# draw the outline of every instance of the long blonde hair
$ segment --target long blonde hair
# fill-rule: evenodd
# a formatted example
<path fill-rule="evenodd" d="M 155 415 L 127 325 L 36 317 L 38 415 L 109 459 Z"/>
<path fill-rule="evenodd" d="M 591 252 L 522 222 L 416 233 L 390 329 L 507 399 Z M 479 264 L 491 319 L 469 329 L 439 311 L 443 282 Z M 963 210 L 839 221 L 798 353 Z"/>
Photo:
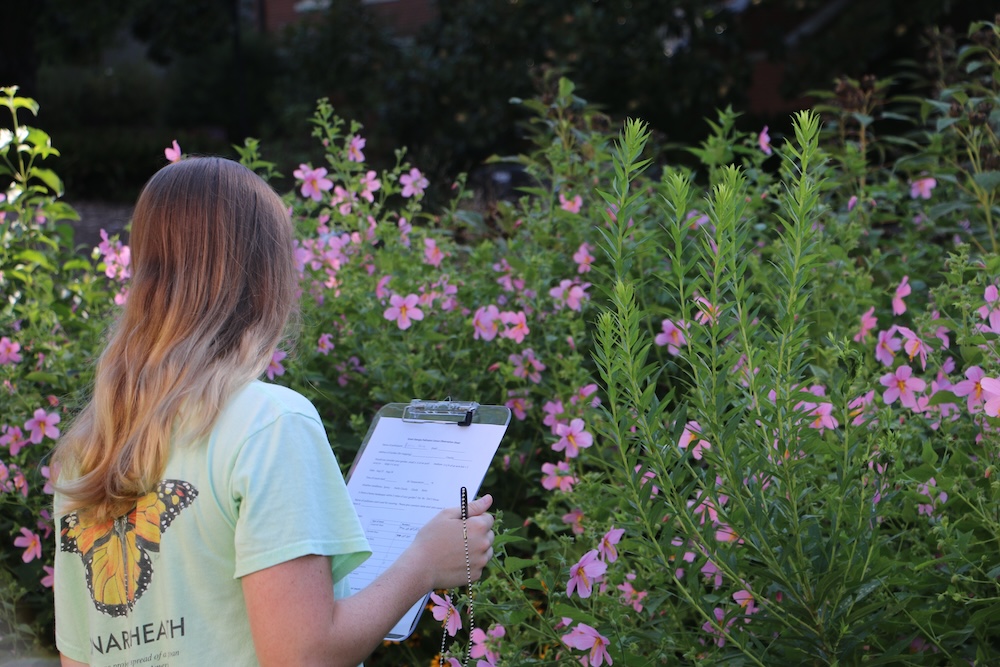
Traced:
<path fill-rule="evenodd" d="M 189 158 L 162 168 L 145 185 L 134 210 L 130 242 L 133 275 L 126 305 L 98 362 L 92 397 L 58 444 L 54 456 L 58 490 L 67 501 L 58 511 L 84 510 L 92 520 L 101 521 L 125 514 L 137 499 L 155 487 L 167 464 L 172 437 L 182 431 L 187 441 L 207 435 L 224 404 L 233 393 L 265 371 L 296 304 L 297 286 L 291 221 L 281 198 L 256 174 L 236 162 L 220 158 Z"/>

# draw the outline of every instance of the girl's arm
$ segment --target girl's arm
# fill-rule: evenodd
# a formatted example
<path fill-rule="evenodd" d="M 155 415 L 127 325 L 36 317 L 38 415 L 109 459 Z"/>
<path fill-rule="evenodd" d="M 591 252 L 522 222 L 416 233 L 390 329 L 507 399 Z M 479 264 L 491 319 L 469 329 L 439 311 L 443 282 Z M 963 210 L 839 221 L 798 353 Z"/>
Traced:
<path fill-rule="evenodd" d="M 465 539 L 458 508 L 444 510 L 419 531 L 414 541 L 395 563 L 370 585 L 351 597 L 335 600 L 329 557 L 314 555 L 299 558 L 243 576 L 242 583 L 257 658 L 263 667 L 278 665 L 328 665 L 356 667 L 372 652 L 413 603 L 431 590 L 456 587 L 467 583 L 470 567 L 473 580 L 478 580 L 485 566 L 492 556 L 493 517 L 486 512 L 492 503 L 492 496 L 487 495 L 469 504 L 468 534 L 469 568 L 466 563 Z"/>

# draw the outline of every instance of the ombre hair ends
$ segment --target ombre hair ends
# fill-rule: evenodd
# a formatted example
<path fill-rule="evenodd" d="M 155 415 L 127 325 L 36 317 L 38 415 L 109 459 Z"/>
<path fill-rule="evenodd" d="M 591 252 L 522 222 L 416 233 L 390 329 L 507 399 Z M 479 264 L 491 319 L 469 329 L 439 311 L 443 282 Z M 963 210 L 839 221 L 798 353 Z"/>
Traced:
<path fill-rule="evenodd" d="M 166 466 L 172 442 L 192 443 L 207 435 L 229 397 L 265 371 L 298 301 L 291 220 L 282 199 L 256 174 L 236 162 L 220 158 L 189 158 L 164 167 L 149 180 L 139 197 L 133 216 L 130 240 L 133 273 L 126 303 L 97 365 L 92 398 L 57 445 L 54 458 L 58 489 L 67 502 L 56 511 L 84 510 L 92 521 L 108 520 L 128 512 L 137 499 L 154 488 Z"/>

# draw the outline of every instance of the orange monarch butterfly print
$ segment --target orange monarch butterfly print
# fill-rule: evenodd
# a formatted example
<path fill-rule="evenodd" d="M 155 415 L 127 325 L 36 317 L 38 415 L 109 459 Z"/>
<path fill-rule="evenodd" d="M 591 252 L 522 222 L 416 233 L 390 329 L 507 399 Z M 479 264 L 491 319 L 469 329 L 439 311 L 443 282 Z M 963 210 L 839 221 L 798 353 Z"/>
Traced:
<path fill-rule="evenodd" d="M 150 552 L 159 552 L 162 534 L 174 519 L 195 500 L 198 494 L 194 486 L 181 480 L 162 480 L 154 490 L 139 499 L 132 511 L 115 519 L 97 523 L 82 520 L 76 511 L 61 518 L 61 549 L 65 552 L 80 554 L 85 567 L 88 587 L 96 609 L 115 618 L 129 613 L 148 587 L 153 573 Z"/>

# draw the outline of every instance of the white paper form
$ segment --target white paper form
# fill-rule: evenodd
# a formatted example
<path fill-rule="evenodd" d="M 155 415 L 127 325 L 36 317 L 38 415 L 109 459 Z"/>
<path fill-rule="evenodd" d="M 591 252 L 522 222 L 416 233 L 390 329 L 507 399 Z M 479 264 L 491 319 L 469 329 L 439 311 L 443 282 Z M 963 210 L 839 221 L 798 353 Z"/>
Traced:
<path fill-rule="evenodd" d="M 371 557 L 350 575 L 351 594 L 360 591 L 391 565 L 412 542 L 418 530 L 442 509 L 459 505 L 461 488 L 466 486 L 470 499 L 474 498 L 496 453 L 507 424 L 474 423 L 465 427 L 450 423 L 415 423 L 398 418 L 382 416 L 376 422 L 351 471 L 347 487 L 373 552 Z M 426 596 L 413 606 L 385 638 L 397 641 L 404 639 L 412 632 L 426 603 Z"/>

